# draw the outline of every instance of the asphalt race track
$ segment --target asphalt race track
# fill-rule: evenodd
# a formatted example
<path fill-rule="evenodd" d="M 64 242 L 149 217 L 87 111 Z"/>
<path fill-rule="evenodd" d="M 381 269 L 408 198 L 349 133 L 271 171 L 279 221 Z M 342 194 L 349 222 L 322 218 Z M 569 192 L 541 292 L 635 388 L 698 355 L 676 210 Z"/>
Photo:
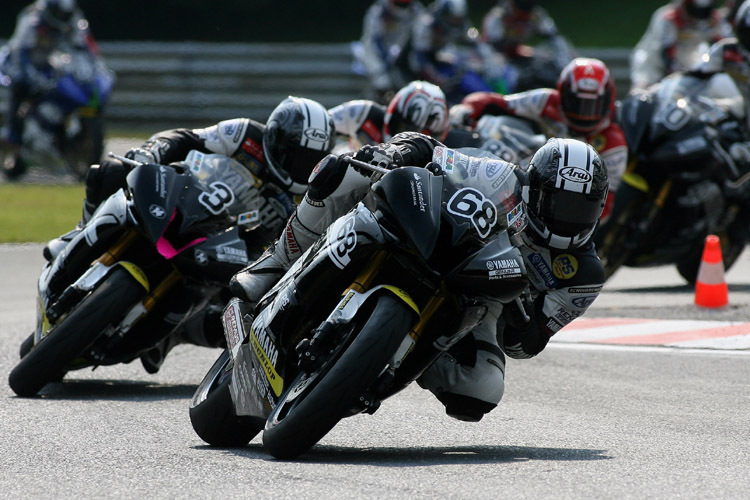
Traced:
<path fill-rule="evenodd" d="M 42 261 L 40 245 L 0 245 L 0 369 L 4 383 L 0 391 L 0 499 L 106 498 L 373 498 L 559 499 L 604 498 L 747 498 L 750 491 L 750 350 L 725 347 L 663 347 L 651 340 L 611 343 L 606 339 L 627 337 L 624 333 L 596 335 L 589 332 L 625 324 L 625 332 L 637 336 L 643 323 L 621 319 L 701 320 L 694 330 L 715 330 L 715 323 L 737 325 L 750 320 L 750 259 L 747 255 L 726 275 L 730 288 L 730 306 L 718 311 L 699 309 L 692 305 L 692 292 L 671 269 L 621 270 L 608 284 L 586 319 L 600 322 L 569 330 L 572 337 L 588 330 L 589 336 L 577 342 L 562 342 L 567 330 L 536 359 L 508 361 L 505 399 L 498 408 L 476 425 L 449 419 L 433 396 L 413 386 L 386 402 L 376 414 L 347 418 L 305 456 L 290 462 L 277 461 L 264 454 L 257 437 L 244 449 L 211 449 L 193 433 L 187 411 L 190 395 L 219 351 L 178 345 L 157 375 L 148 375 L 138 363 L 70 373 L 62 383 L 49 385 L 40 398 L 16 398 L 5 381 L 18 358 L 18 347 L 35 325 L 35 281 Z M 745 336 L 730 328 L 731 336 L 741 340 Z"/>

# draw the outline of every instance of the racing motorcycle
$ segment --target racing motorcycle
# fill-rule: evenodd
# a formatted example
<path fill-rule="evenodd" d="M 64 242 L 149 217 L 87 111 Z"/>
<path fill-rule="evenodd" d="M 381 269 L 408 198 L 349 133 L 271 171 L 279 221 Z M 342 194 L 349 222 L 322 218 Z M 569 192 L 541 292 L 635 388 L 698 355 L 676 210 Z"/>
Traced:
<path fill-rule="evenodd" d="M 190 418 L 197 435 L 212 446 L 243 446 L 263 430 L 263 447 L 275 458 L 293 458 L 310 449 L 344 417 L 364 413 L 373 414 L 385 399 L 401 391 L 420 376 L 438 356 L 471 330 L 482 319 L 481 306 L 466 304 L 469 296 L 488 295 L 506 302 L 517 300 L 527 284 L 527 274 L 515 236 L 527 223 L 518 181 L 509 165 L 497 162 L 478 176 L 470 175 L 493 155 L 475 148 L 453 150 L 437 147 L 430 168 L 404 167 L 389 171 L 349 158 L 352 165 L 384 174 L 361 203 L 331 225 L 319 240 L 301 257 L 254 308 L 234 297 L 225 308 L 222 318 L 227 347 L 205 376 L 191 400 Z"/>
<path fill-rule="evenodd" d="M 33 396 L 48 383 L 60 379 L 70 370 L 129 362 L 210 308 L 216 308 L 218 345 L 224 345 L 218 324 L 221 311 L 229 298 L 228 285 L 230 277 L 258 257 L 276 234 L 259 226 L 260 197 L 248 170 L 230 157 L 191 151 L 185 161 L 168 166 L 142 163 L 111 155 L 135 167 L 127 176 L 127 185 L 103 202 L 86 225 L 53 261 L 45 265 L 38 280 L 38 312 L 36 329 L 20 347 L 21 360 L 10 373 L 9 385 L 18 396 Z"/>
<path fill-rule="evenodd" d="M 595 243 L 608 278 L 621 266 L 641 267 L 675 265 L 680 275 L 691 284 L 696 280 L 705 238 L 709 234 L 720 235 L 724 265 L 727 270 L 736 261 L 748 240 L 748 162 L 739 162 L 734 159 L 743 156 L 749 159 L 747 132 L 742 122 L 716 101 L 705 96 L 707 80 L 688 74 L 674 74 L 662 80 L 657 89 L 630 96 L 623 101 L 619 110 L 619 121 L 624 131 L 629 148 L 629 163 L 616 194 L 611 218 L 595 232 Z"/>
<path fill-rule="evenodd" d="M 531 157 L 540 147 L 544 145 L 547 139 L 536 124 L 526 119 L 509 115 L 484 115 L 478 121 L 473 130 L 478 136 L 479 148 L 489 152 L 502 159 L 520 166 L 525 170 Z"/>
<path fill-rule="evenodd" d="M 21 149 L 16 153 L 6 153 L 2 159 L 2 168 L 7 178 L 16 179 L 25 173 L 29 166 L 43 166 L 52 170 L 71 172 L 78 180 L 84 180 L 89 166 L 101 162 L 104 140 L 103 110 L 110 96 L 115 80 L 114 73 L 107 68 L 102 60 L 96 58 L 86 50 L 67 51 L 55 51 L 49 57 L 49 75 L 32 88 L 32 97 L 19 106 L 18 113 L 23 122 Z M 15 76 L 7 69 L 3 74 L 2 67 L 9 68 L 7 46 L 0 54 L 0 85 L 10 87 Z"/>

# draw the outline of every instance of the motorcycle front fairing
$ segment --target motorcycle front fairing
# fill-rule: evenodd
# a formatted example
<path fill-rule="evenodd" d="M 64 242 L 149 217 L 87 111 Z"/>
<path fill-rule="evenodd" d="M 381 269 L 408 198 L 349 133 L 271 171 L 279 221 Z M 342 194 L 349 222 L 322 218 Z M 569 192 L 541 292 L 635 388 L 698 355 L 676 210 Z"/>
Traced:
<path fill-rule="evenodd" d="M 173 168 L 161 165 L 151 164 L 142 164 L 131 171 L 127 177 L 129 197 L 132 201 L 132 210 L 143 231 L 152 242 L 156 243 L 162 235 L 174 217 L 177 204 L 187 180 L 187 174 L 179 173 Z"/>

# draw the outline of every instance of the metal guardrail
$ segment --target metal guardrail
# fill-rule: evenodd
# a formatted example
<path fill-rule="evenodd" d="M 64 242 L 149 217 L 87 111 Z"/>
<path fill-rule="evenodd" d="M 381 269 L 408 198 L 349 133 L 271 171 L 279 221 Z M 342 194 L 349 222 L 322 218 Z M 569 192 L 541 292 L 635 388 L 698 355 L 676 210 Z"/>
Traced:
<path fill-rule="evenodd" d="M 107 121 L 112 126 L 138 127 L 150 130 L 173 126 L 204 126 L 232 117 L 247 116 L 263 121 L 275 106 L 288 95 L 298 95 L 316 99 L 328 108 L 351 99 L 362 98 L 367 84 L 366 78 L 351 71 L 352 59 L 349 44 L 220 44 L 185 42 L 101 42 L 100 47 L 107 63 L 117 73 L 117 82 L 106 112 Z M 577 49 L 581 55 L 600 58 L 610 67 L 621 94 L 628 86 L 628 49 L 585 49 Z"/>

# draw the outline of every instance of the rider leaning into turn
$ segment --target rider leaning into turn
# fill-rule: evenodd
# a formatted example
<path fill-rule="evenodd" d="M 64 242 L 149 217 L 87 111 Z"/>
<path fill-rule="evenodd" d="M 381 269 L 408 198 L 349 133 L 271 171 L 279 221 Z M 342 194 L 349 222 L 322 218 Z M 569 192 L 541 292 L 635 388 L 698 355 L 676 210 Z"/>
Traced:
<path fill-rule="evenodd" d="M 597 297 L 605 279 L 604 270 L 590 239 L 601 213 L 607 193 L 607 172 L 602 160 L 592 147 L 582 142 L 569 139 L 551 139 L 533 155 L 528 170 L 514 169 L 523 185 L 523 197 L 528 211 L 528 225 L 521 234 L 519 243 L 529 275 L 529 290 L 522 300 L 523 310 L 516 303 L 502 304 L 491 297 L 466 297 L 467 311 L 484 316 L 479 325 L 441 356 L 418 380 L 420 385 L 434 393 L 445 406 L 448 414 L 461 420 L 478 421 L 498 404 L 504 392 L 505 355 L 515 358 L 531 358 L 543 350 L 551 336 L 584 312 Z M 329 155 L 318 164 L 310 177 L 308 190 L 277 241 L 254 263 L 233 277 L 229 287 L 233 294 L 250 303 L 256 303 L 333 222 L 363 199 L 378 176 L 352 168 L 339 156 Z M 434 160 L 437 164 L 446 147 L 437 140 L 419 133 L 406 132 L 379 146 L 364 146 L 354 155 L 356 159 L 383 167 L 426 166 Z M 469 175 L 491 176 L 490 172 L 475 172 Z M 569 176 L 572 170 L 586 174 L 581 176 Z"/>
<path fill-rule="evenodd" d="M 191 150 L 227 155 L 245 166 L 262 202 L 259 211 L 262 231 L 272 239 L 281 229 L 307 187 L 307 180 L 313 167 L 326 155 L 332 151 L 335 140 L 335 127 L 326 109 L 318 102 L 306 98 L 288 97 L 273 110 L 265 124 L 246 118 L 229 119 L 203 129 L 180 128 L 156 133 L 139 148 L 131 149 L 125 156 L 136 161 L 166 165 L 184 160 Z M 100 165 L 91 165 L 86 180 L 86 195 L 81 223 L 71 232 L 49 242 L 43 253 L 48 260 L 55 258 L 84 226 L 97 206 L 113 193 L 126 186 L 126 178 L 132 167 L 118 160 L 109 158 Z M 140 357 L 146 370 L 153 374 L 159 369 L 168 351 L 177 343 L 186 342 L 214 347 L 224 341 L 218 318 L 207 316 L 203 324 L 197 324 L 195 331 L 182 332 L 183 336 L 174 335 Z"/>
<path fill-rule="evenodd" d="M 20 147 L 23 122 L 18 116 L 18 109 L 22 102 L 48 89 L 54 82 L 54 76 L 48 60 L 49 55 L 56 49 L 70 50 L 83 49 L 98 57 L 99 50 L 88 28 L 88 22 L 84 19 L 82 11 L 76 6 L 75 0 L 38 0 L 25 8 L 19 15 L 15 30 L 7 44 L 8 56 L 3 64 L 2 71 L 11 81 L 9 97 L 5 116 L 9 119 L 0 136 L 0 145 L 8 149 L 16 149 Z"/>
<path fill-rule="evenodd" d="M 462 102 L 451 109 L 451 119 L 459 125 L 474 126 L 481 116 L 506 114 L 526 118 L 538 124 L 547 137 L 566 137 L 579 139 L 593 146 L 606 164 L 609 180 L 609 195 L 602 218 L 606 221 L 614 201 L 614 196 L 627 164 L 628 149 L 624 133 L 615 120 L 615 107 L 616 91 L 614 79 L 605 64 L 597 59 L 579 57 L 570 62 L 561 72 L 556 89 L 542 88 L 506 95 L 489 92 L 477 92 L 467 95 Z"/>
<path fill-rule="evenodd" d="M 647 29 L 631 53 L 630 64 L 631 91 L 643 89 L 657 82 L 670 73 L 687 70 L 700 60 L 710 44 L 732 35 L 731 25 L 725 18 L 724 10 L 717 8 L 717 0 L 675 0 L 657 9 L 653 14 Z"/>
<path fill-rule="evenodd" d="M 364 145 L 374 145 L 391 139 L 391 137 L 402 131 L 418 131 L 444 141 L 450 129 L 449 113 L 444 93 L 438 86 L 424 81 L 413 81 L 399 90 L 386 106 L 370 100 L 353 100 L 345 102 L 328 110 L 334 122 L 337 135 L 347 138 L 349 150 L 355 150 Z"/>

